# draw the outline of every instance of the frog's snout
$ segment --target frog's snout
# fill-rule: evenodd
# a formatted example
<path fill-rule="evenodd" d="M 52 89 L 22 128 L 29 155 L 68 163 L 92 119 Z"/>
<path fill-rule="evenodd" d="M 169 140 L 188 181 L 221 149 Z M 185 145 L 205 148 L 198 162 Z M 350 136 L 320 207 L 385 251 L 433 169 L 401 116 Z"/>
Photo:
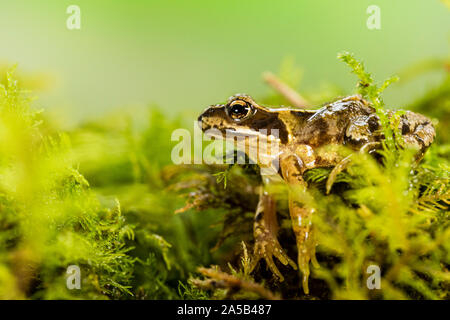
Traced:
<path fill-rule="evenodd" d="M 204 111 L 202 114 L 201 113 L 197 120 L 197 125 L 198 125 L 200 129 L 204 130 L 204 123 L 203 119 L 204 115 Z"/>
<path fill-rule="evenodd" d="M 208 107 L 201 113 L 197 120 L 197 123 L 199 126 L 203 131 L 209 128 L 210 127 L 209 122 L 208 120 L 212 118 L 210 117 L 213 117 L 215 111 L 213 108 L 209 107 Z"/>
<path fill-rule="evenodd" d="M 198 118 L 198 121 L 202 121 L 205 118 L 211 117 L 213 115 L 214 111 L 215 110 L 211 107 L 206 108 L 203 112 L 202 112 Z"/>
<path fill-rule="evenodd" d="M 197 120 L 198 125 L 201 127 L 202 117 L 203 119 L 203 113 L 201 114 L 200 115 Z"/>

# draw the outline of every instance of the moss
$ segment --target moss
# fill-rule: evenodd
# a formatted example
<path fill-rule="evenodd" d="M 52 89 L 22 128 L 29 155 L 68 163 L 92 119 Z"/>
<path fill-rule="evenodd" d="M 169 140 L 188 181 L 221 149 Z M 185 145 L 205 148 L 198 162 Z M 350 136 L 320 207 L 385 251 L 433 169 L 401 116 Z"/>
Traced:
<path fill-rule="evenodd" d="M 319 241 L 318 257 L 321 267 L 313 270 L 310 281 L 311 295 L 305 296 L 301 290 L 299 273 L 280 265 L 286 280 L 279 284 L 263 263 L 251 274 L 248 267 L 253 241 L 252 222 L 257 200 L 256 187 L 261 183 L 255 166 L 173 166 L 170 159 L 172 131 L 186 124 L 182 119 L 169 119 L 152 106 L 139 127 L 134 124 L 133 117 L 124 111 L 84 123 L 69 131 L 62 132 L 31 107 L 32 100 L 15 79 L 11 69 L 5 76 L 0 89 L 0 298 L 63 299 L 170 299 L 274 298 L 331 299 L 347 298 L 370 299 L 409 298 L 449 299 L 449 173 L 447 128 L 448 80 L 410 107 L 432 116 L 437 124 L 437 140 L 427 152 L 422 162 L 412 170 L 413 153 L 397 146 L 394 131 L 387 120 L 383 123 L 386 137 L 391 137 L 381 154 L 382 163 L 361 154 L 347 170 L 339 174 L 330 195 L 326 195 L 325 185 L 330 169 L 316 169 L 306 173 L 311 187 L 305 196 L 319 209 L 314 219 Z M 380 94 L 393 79 L 377 86 L 361 64 L 350 53 L 339 56 L 359 78 L 357 90 L 372 102 L 380 115 L 384 115 L 385 106 Z M 285 190 L 281 187 L 279 195 L 280 242 L 292 258 L 296 256 L 295 240 L 290 227 Z M 368 265 L 380 265 L 382 276 L 382 290 L 368 290 L 366 285 Z M 81 270 L 81 290 L 69 290 L 66 286 L 66 270 L 69 265 L 78 265 Z M 297 86 L 301 73 L 288 62 L 282 69 L 282 78 L 288 79 L 291 86 Z M 320 93 L 304 93 L 314 103 L 332 95 L 333 88 Z M 276 104 L 283 102 L 283 98 L 273 93 L 261 99 Z M 297 70 L 291 75 L 287 74 L 289 69 Z"/>

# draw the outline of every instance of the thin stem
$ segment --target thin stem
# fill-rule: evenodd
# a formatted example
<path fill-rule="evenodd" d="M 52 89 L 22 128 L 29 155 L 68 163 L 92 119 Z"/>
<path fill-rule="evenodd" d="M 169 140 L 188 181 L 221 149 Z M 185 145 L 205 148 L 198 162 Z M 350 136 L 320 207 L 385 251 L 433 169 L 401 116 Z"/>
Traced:
<path fill-rule="evenodd" d="M 303 97 L 296 91 L 283 82 L 276 76 L 270 72 L 263 73 L 263 78 L 265 82 L 278 92 L 290 102 L 294 107 L 303 108 L 307 108 L 309 105 L 308 101 Z"/>

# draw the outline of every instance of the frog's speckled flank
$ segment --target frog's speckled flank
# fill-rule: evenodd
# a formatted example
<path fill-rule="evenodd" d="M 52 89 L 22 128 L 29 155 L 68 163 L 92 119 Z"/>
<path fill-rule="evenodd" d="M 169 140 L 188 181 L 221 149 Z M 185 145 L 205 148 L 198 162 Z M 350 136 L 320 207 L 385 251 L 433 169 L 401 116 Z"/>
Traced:
<path fill-rule="evenodd" d="M 298 264 L 303 276 L 303 287 L 306 294 L 308 291 L 309 261 L 316 265 L 315 252 L 314 230 L 311 224 L 311 216 L 315 210 L 295 200 L 295 190 L 305 190 L 307 185 L 303 178 L 304 171 L 318 167 L 334 167 L 327 184 L 328 192 L 337 173 L 345 167 L 349 159 L 343 159 L 336 151 L 324 151 L 323 146 L 334 145 L 344 145 L 352 149 L 366 152 L 378 148 L 384 137 L 380 129 L 380 121 L 373 107 L 359 96 L 350 96 L 325 106 L 317 110 L 307 110 L 283 108 L 271 109 L 259 105 L 248 95 L 239 94 L 229 98 L 227 103 L 208 107 L 199 117 L 203 131 L 214 128 L 220 131 L 224 138 L 227 131 L 249 136 L 267 139 L 272 129 L 278 129 L 279 155 L 280 169 L 277 173 L 290 185 L 289 208 L 298 249 Z M 275 202 L 272 196 L 262 191 L 255 217 L 254 233 L 255 239 L 253 268 L 261 258 L 265 259 L 269 268 L 283 281 L 283 277 L 273 261 L 273 255 L 282 263 L 296 268 L 296 264 L 285 253 L 278 242 L 277 237 L 278 226 L 276 216 Z M 422 115 L 407 111 L 401 115 L 399 125 L 405 144 L 419 149 L 417 159 L 420 159 L 435 137 L 435 131 L 429 119 Z M 247 143 L 257 143 L 258 139 L 251 139 Z M 264 183 L 269 183 L 272 179 L 266 178 Z"/>

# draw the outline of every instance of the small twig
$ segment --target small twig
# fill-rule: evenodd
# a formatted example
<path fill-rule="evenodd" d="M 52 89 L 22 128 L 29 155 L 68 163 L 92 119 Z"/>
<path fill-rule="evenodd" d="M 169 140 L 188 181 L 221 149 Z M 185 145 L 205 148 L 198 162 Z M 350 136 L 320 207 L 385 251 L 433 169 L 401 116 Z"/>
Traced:
<path fill-rule="evenodd" d="M 270 72 L 264 72 L 263 75 L 263 80 L 275 90 L 277 91 L 291 103 L 294 107 L 303 108 L 307 108 L 309 105 L 308 101 L 303 97 L 296 91 L 283 82 L 276 76 Z"/>
<path fill-rule="evenodd" d="M 192 279 L 191 283 L 198 287 L 205 289 L 219 288 L 223 289 L 227 289 L 231 292 L 236 292 L 242 290 L 252 292 L 256 294 L 264 299 L 273 300 L 278 300 L 281 298 L 269 290 L 265 288 L 261 285 L 254 282 L 241 279 L 237 277 L 215 269 L 211 268 L 199 268 L 198 271 L 203 275 L 209 279 L 204 280 L 196 279 Z"/>

